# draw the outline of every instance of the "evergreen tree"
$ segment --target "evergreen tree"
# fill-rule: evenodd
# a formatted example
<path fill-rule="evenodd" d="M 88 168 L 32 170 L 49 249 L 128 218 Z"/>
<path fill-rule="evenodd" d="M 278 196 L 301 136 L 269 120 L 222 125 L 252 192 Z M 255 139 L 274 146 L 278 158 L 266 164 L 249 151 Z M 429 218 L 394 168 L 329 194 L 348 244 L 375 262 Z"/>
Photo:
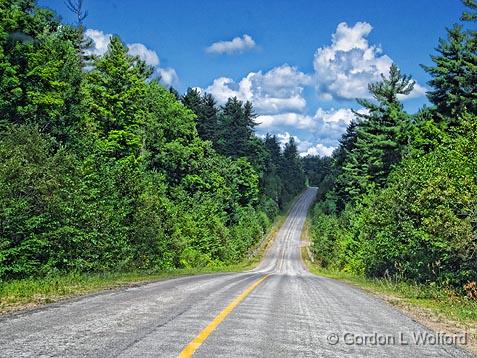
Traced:
<path fill-rule="evenodd" d="M 174 96 L 177 101 L 180 101 L 181 100 L 181 96 L 179 92 L 172 86 L 169 87 L 169 92 Z"/>
<path fill-rule="evenodd" d="M 305 186 L 305 177 L 301 160 L 298 153 L 298 149 L 295 140 L 292 136 L 287 144 L 286 142 L 283 152 L 283 158 L 281 166 L 281 178 L 284 188 L 284 193 L 282 193 L 282 200 L 288 201 L 289 200 L 302 191 Z"/>
<path fill-rule="evenodd" d="M 463 31 L 462 25 L 455 25 L 452 29 L 448 29 L 448 36 L 447 40 L 440 39 L 437 49 L 438 54 L 431 57 L 436 66 L 421 66 L 433 77 L 428 83 L 433 89 L 428 92 L 428 99 L 436 106 L 436 110 L 441 120 L 445 120 L 449 125 L 454 126 L 458 124 L 458 116 L 467 111 L 473 113 L 477 113 L 477 99 L 475 95 L 477 92 L 477 43 L 469 33 Z"/>
<path fill-rule="evenodd" d="M 404 147 L 407 142 L 407 133 L 405 129 L 410 117 L 404 112 L 402 104 L 398 101 L 398 95 L 407 95 L 412 91 L 414 84 L 410 76 L 402 75 L 396 65 L 392 64 L 388 77 L 382 76 L 382 82 L 369 84 L 369 90 L 373 97 L 375 102 L 359 98 L 358 103 L 368 110 L 368 114 L 354 112 L 362 122 L 358 126 L 353 151 L 348 155 L 343 166 L 343 172 L 338 179 L 343 185 L 343 195 L 351 198 L 366 192 L 373 186 L 382 187 L 393 165 L 400 161 Z"/>
<path fill-rule="evenodd" d="M 268 154 L 263 176 L 262 175 L 261 185 L 264 195 L 274 200 L 276 204 L 280 203 L 280 199 L 283 188 L 280 176 L 280 168 L 282 160 L 282 155 L 279 141 L 275 135 L 271 135 L 267 132 L 264 142 L 264 146 Z"/>
<path fill-rule="evenodd" d="M 477 21 L 477 12 L 472 13 L 467 11 L 463 13 L 461 19 L 464 21 Z M 463 0 L 464 5 L 468 7 L 470 10 L 477 11 L 477 2 L 474 0 Z"/>
<path fill-rule="evenodd" d="M 107 53 L 94 61 L 94 67 L 87 76 L 84 88 L 85 101 L 90 109 L 88 115 L 88 122 L 91 130 L 98 135 L 102 142 L 102 148 L 118 159 L 130 155 L 138 156 L 142 145 L 141 132 L 146 115 L 144 106 L 147 90 L 146 81 L 152 73 L 152 69 L 137 57 L 128 55 L 128 49 L 117 36 L 112 36 Z"/>
<path fill-rule="evenodd" d="M 212 95 L 206 93 L 201 96 L 200 92 L 196 89 L 189 88 L 186 93 L 182 98 L 182 103 L 188 108 L 193 111 L 197 118 L 197 129 L 200 139 L 212 141 L 215 146 L 218 135 L 218 114 L 219 110 L 216 101 Z"/>
<path fill-rule="evenodd" d="M 245 108 L 243 103 L 235 97 L 229 99 L 223 107 L 219 119 L 220 128 L 218 133 L 217 148 L 220 153 L 232 157 L 245 157 L 249 152 L 249 142 L 252 137 L 255 124 L 252 117 L 253 111 L 250 104 L 246 104 Z"/>
<path fill-rule="evenodd" d="M 214 98 L 211 94 L 204 94 L 201 99 L 201 116 L 198 120 L 197 129 L 200 137 L 204 140 L 208 140 L 214 143 L 216 139 L 218 130 L 218 110 L 217 103 Z"/>
<path fill-rule="evenodd" d="M 196 89 L 190 88 L 188 88 L 186 93 L 182 98 L 182 103 L 188 108 L 198 117 L 201 115 L 201 96 L 200 92 Z"/>

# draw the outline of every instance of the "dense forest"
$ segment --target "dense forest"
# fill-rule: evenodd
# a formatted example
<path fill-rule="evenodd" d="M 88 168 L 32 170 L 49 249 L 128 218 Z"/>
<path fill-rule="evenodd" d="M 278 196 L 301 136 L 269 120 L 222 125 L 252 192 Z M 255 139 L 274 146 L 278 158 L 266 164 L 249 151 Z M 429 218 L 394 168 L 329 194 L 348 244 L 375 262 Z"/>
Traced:
<path fill-rule="evenodd" d="M 321 170 L 316 177 L 319 182 L 319 200 L 312 215 L 313 251 L 321 266 L 371 277 L 386 278 L 450 287 L 469 294 L 475 289 L 477 278 L 477 31 L 468 28 L 477 18 L 477 1 L 463 0 L 468 9 L 461 18 L 463 22 L 448 29 L 447 38 L 439 40 L 435 54 L 431 56 L 433 66 L 422 66 L 430 76 L 428 98 L 431 104 L 413 115 L 406 113 L 399 99 L 413 90 L 414 82 L 394 65 L 381 81 L 368 85 L 372 100 L 359 99 L 358 103 L 368 111 L 355 112 L 355 119 L 348 127 L 332 157 L 318 160 Z"/>
<path fill-rule="evenodd" d="M 0 280 L 6 280 L 71 272 L 89 272 L 217 266 L 238 262 L 263 236 L 270 223 L 305 186 L 303 163 L 298 154 L 296 143 L 292 140 L 282 148 L 277 138 L 269 135 L 262 139 L 255 135 L 256 117 L 252 103 L 230 98 L 224 106 L 219 106 L 211 95 L 191 89 L 183 96 L 173 89 L 163 87 L 145 62 L 129 54 L 126 45 L 116 36 L 111 38 L 108 50 L 103 56 L 90 56 L 91 41 L 86 37 L 83 22 L 85 14 L 80 1 L 68 1 L 69 8 L 77 15 L 78 23 L 74 26 L 64 24 L 54 12 L 37 6 L 34 0 L 1 0 L 0 8 Z"/>

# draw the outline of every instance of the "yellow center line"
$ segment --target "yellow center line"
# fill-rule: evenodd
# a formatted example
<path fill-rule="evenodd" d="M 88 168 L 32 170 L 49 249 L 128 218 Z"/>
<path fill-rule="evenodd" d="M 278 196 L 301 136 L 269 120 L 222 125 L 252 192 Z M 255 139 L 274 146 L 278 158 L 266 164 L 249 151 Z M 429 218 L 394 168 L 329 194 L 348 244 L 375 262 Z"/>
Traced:
<path fill-rule="evenodd" d="M 238 304 L 242 301 L 262 282 L 270 275 L 265 275 L 250 286 L 242 293 L 238 296 L 221 312 L 215 317 L 213 321 L 198 334 L 183 350 L 179 353 L 178 358 L 184 358 L 191 357 L 193 354 L 202 344 L 207 338 L 217 327 L 233 310 Z"/>

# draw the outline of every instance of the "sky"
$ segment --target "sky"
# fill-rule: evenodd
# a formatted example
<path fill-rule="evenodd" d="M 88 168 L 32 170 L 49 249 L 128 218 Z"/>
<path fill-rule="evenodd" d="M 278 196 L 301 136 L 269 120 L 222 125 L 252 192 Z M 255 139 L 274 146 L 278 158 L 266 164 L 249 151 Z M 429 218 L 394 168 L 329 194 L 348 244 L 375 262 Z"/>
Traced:
<path fill-rule="evenodd" d="M 459 0 L 401 0 L 397 1 L 377 0 L 254 0 L 189 0 L 185 1 L 137 0 L 83 0 L 88 13 L 84 24 L 95 45 L 93 52 L 99 55 L 105 52 L 111 34 L 119 35 L 128 46 L 131 53 L 139 56 L 156 68 L 155 75 L 161 77 L 164 84 L 173 86 L 183 94 L 189 86 L 213 94 L 221 105 L 228 97 L 235 96 L 244 101 L 251 100 L 258 115 L 257 134 L 261 136 L 268 132 L 277 135 L 284 144 L 293 135 L 302 155 L 330 155 L 353 116 L 351 109 L 360 110 L 354 99 L 368 97 L 367 84 L 380 79 L 382 73 L 387 74 L 390 64 L 395 63 L 403 73 L 412 75 L 416 83 L 414 91 L 402 100 L 407 111 L 414 113 L 427 102 L 425 95 L 429 78 L 420 65 L 432 65 L 430 55 L 434 54 L 439 38 L 446 36 L 446 28 L 458 22 L 464 7 Z M 62 0 L 40 0 L 38 4 L 54 9 L 67 23 L 73 23 L 74 19 Z"/>

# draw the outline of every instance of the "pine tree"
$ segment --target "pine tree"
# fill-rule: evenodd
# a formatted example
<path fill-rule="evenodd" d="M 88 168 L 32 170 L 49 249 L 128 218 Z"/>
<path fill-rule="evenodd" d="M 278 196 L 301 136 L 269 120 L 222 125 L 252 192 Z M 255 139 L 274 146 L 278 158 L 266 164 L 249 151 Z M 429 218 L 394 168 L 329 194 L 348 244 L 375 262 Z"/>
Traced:
<path fill-rule="evenodd" d="M 477 12 L 471 13 L 466 11 L 466 12 L 463 13 L 461 19 L 464 21 L 477 21 Z M 477 2 L 474 0 L 463 0 L 464 5 L 474 11 L 477 11 Z"/>
<path fill-rule="evenodd" d="M 428 93 L 428 98 L 434 104 L 441 119 L 443 118 L 452 126 L 458 125 L 458 116 L 466 111 L 473 113 L 477 113 L 477 98 L 475 95 L 477 92 L 477 51 L 476 42 L 470 34 L 464 31 L 461 25 L 456 25 L 448 31 L 448 36 L 447 40 L 440 39 L 437 49 L 438 54 L 431 57 L 436 66 L 422 66 L 433 78 L 427 83 L 434 89 Z"/>
<path fill-rule="evenodd" d="M 364 99 L 358 99 L 358 103 L 368 110 L 368 113 L 354 112 L 361 121 L 357 127 L 352 151 L 348 153 L 343 166 L 343 171 L 338 178 L 338 184 L 341 188 L 341 196 L 347 200 L 366 192 L 374 186 L 382 187 L 392 167 L 401 160 L 403 150 L 407 142 L 407 133 L 405 129 L 409 120 L 409 115 L 404 112 L 402 104 L 398 101 L 398 95 L 407 95 L 413 90 L 414 84 L 410 76 L 402 75 L 396 65 L 392 64 L 388 77 L 382 76 L 382 82 L 369 84 L 369 90 L 374 98 L 374 102 Z"/>
<path fill-rule="evenodd" d="M 252 104 L 248 102 L 244 106 L 242 102 L 235 97 L 229 99 L 223 107 L 219 119 L 220 128 L 218 133 L 217 148 L 220 153 L 232 157 L 246 157 L 249 153 L 250 146 L 249 144 L 254 132 L 253 132 L 255 124 Z"/>
<path fill-rule="evenodd" d="M 86 102 L 90 110 L 88 114 L 88 122 L 91 130 L 95 132 L 101 139 L 105 150 L 115 157 L 120 158 L 130 155 L 139 155 L 139 151 L 142 145 L 141 138 L 141 127 L 146 116 L 144 104 L 147 92 L 147 85 L 146 81 L 152 73 L 152 69 L 136 56 L 130 56 L 127 48 L 118 37 L 112 36 L 107 53 L 102 57 L 95 60 L 93 70 L 87 75 L 85 85 L 83 90 Z"/>
<path fill-rule="evenodd" d="M 281 178 L 284 188 L 284 192 L 282 195 L 284 201 L 289 200 L 299 193 L 305 186 L 305 177 L 297 146 L 295 139 L 292 136 L 287 144 L 286 142 L 283 152 L 283 158 L 281 166 Z"/>
<path fill-rule="evenodd" d="M 208 140 L 214 143 L 216 139 L 217 135 L 218 127 L 218 110 L 217 103 L 214 98 L 211 94 L 204 94 L 201 99 L 201 115 L 198 121 L 197 129 L 200 137 L 204 140 Z"/>
<path fill-rule="evenodd" d="M 198 118 L 201 114 L 201 95 L 198 89 L 188 88 L 186 93 L 182 98 L 181 100 L 183 104 L 193 112 Z"/>
<path fill-rule="evenodd" d="M 273 199 L 278 204 L 280 203 L 280 199 L 283 188 L 280 176 L 280 168 L 282 161 L 282 155 L 279 141 L 275 135 L 271 135 L 267 133 L 263 143 L 266 151 L 268 152 L 267 160 L 261 182 L 261 187 L 263 188 L 263 192 L 265 196 Z"/>

